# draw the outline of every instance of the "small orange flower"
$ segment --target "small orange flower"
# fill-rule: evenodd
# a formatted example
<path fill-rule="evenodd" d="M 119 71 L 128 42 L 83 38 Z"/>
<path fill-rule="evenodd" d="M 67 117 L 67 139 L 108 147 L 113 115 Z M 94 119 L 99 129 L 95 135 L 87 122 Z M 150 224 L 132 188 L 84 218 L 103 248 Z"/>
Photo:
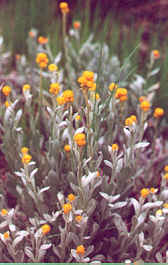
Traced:
<path fill-rule="evenodd" d="M 126 101 L 128 98 L 127 93 L 127 89 L 125 88 L 117 88 L 115 96 L 115 98 L 120 100 L 120 102 Z"/>
<path fill-rule="evenodd" d="M 135 124 L 137 121 L 136 116 L 134 115 L 132 115 L 125 120 L 125 125 L 128 126 L 132 126 L 134 122 Z"/>
<path fill-rule="evenodd" d="M 6 239 L 6 240 L 10 238 L 10 236 L 9 231 L 5 232 L 3 235 L 4 239 Z"/>
<path fill-rule="evenodd" d="M 79 222 L 77 223 L 81 222 L 82 218 L 82 217 L 83 216 L 79 215 L 75 217 L 76 222 Z"/>
<path fill-rule="evenodd" d="M 163 205 L 163 209 L 164 208 L 168 209 L 168 203 L 164 203 Z"/>
<path fill-rule="evenodd" d="M 155 108 L 153 116 L 156 118 L 159 118 L 163 116 L 164 114 L 164 110 L 161 108 Z"/>
<path fill-rule="evenodd" d="M 63 96 L 59 96 L 55 99 L 57 100 L 57 104 L 60 105 L 64 105 L 65 103 L 64 97 Z"/>
<path fill-rule="evenodd" d="M 74 94 L 72 90 L 65 90 L 62 95 L 64 99 L 65 103 L 72 103 L 74 100 Z"/>
<path fill-rule="evenodd" d="M 4 216 L 6 216 L 8 213 L 7 209 L 4 209 L 4 207 L 1 211 L 1 215 Z"/>
<path fill-rule="evenodd" d="M 150 191 L 148 188 L 145 188 L 141 189 L 140 193 L 142 198 L 145 198 L 149 195 Z"/>
<path fill-rule="evenodd" d="M 163 213 L 162 209 L 158 209 L 155 214 L 156 217 L 162 216 L 163 214 Z"/>
<path fill-rule="evenodd" d="M 61 88 L 60 87 L 59 83 L 53 83 L 51 84 L 50 85 L 49 92 L 54 95 L 57 95 L 59 92 Z"/>
<path fill-rule="evenodd" d="M 25 84 L 22 88 L 23 93 L 25 91 L 31 90 L 30 89 L 30 85 L 29 84 Z"/>
<path fill-rule="evenodd" d="M 51 72 L 55 72 L 59 69 L 58 68 L 55 64 L 49 64 L 48 66 L 48 70 Z"/>
<path fill-rule="evenodd" d="M 78 146 L 81 146 L 79 147 L 86 145 L 86 137 L 84 133 L 78 133 L 74 135 L 74 140 Z"/>
<path fill-rule="evenodd" d="M 70 202 L 74 201 L 76 197 L 75 196 L 75 195 L 71 193 L 71 194 L 68 195 L 68 199 Z"/>
<path fill-rule="evenodd" d="M 81 23 L 80 25 L 80 21 L 74 21 L 73 25 L 74 29 L 78 30 L 79 28 L 80 30 Z"/>
<path fill-rule="evenodd" d="M 167 173 L 168 171 L 168 165 L 165 165 L 164 169 Z"/>
<path fill-rule="evenodd" d="M 23 164 L 27 164 L 31 161 L 32 157 L 31 155 L 27 154 L 23 154 L 22 158 L 22 162 Z"/>
<path fill-rule="evenodd" d="M 66 152 L 70 152 L 71 150 L 71 148 L 69 144 L 68 144 L 64 146 L 64 151 Z"/>
<path fill-rule="evenodd" d="M 69 214 L 72 209 L 72 205 L 69 203 L 67 203 L 63 205 L 63 208 L 64 214 Z"/>
<path fill-rule="evenodd" d="M 43 235 L 45 235 L 49 233 L 51 229 L 51 226 L 47 224 L 45 224 L 41 226 L 41 230 Z"/>
<path fill-rule="evenodd" d="M 162 177 L 167 180 L 168 180 L 168 173 L 167 173 Z"/>
<path fill-rule="evenodd" d="M 79 121 L 81 119 L 80 115 L 77 115 L 75 118 L 76 121 Z"/>
<path fill-rule="evenodd" d="M 30 148 L 24 147 L 22 147 L 21 150 L 21 152 L 23 155 L 28 153 L 29 149 Z"/>
<path fill-rule="evenodd" d="M 140 103 L 144 101 L 145 99 L 146 101 L 146 97 L 145 96 L 141 96 L 140 98 L 139 96 L 139 101 Z"/>
<path fill-rule="evenodd" d="M 7 108 L 12 104 L 8 101 L 4 101 L 6 102 L 4 103 L 6 108 Z"/>
<path fill-rule="evenodd" d="M 38 40 L 39 44 L 43 44 L 41 45 L 46 44 L 48 43 L 48 38 L 41 36 L 37 38 L 39 39 Z"/>
<path fill-rule="evenodd" d="M 83 245 L 79 245 L 78 247 L 77 245 L 76 252 L 77 254 L 83 256 L 85 253 L 85 247 Z"/>
<path fill-rule="evenodd" d="M 159 59 L 160 57 L 160 52 L 158 50 L 154 50 L 153 49 L 152 54 L 154 58 L 155 59 Z"/>
<path fill-rule="evenodd" d="M 2 93 L 6 96 L 8 96 L 11 92 L 11 87 L 7 86 L 4 86 L 2 89 Z"/>
<path fill-rule="evenodd" d="M 157 192 L 157 189 L 153 187 L 150 188 L 150 193 L 154 194 L 155 193 Z"/>
<path fill-rule="evenodd" d="M 118 144 L 112 144 L 112 151 L 118 151 L 119 147 Z"/>
<path fill-rule="evenodd" d="M 61 10 L 62 13 L 65 14 L 69 12 L 69 8 L 68 3 L 64 2 L 61 2 L 59 6 Z"/>
<path fill-rule="evenodd" d="M 38 53 L 36 57 L 36 63 L 39 64 L 40 68 L 46 68 L 48 63 L 48 58 L 46 54 L 44 53 Z"/>
<path fill-rule="evenodd" d="M 109 90 L 112 91 L 113 91 L 113 90 L 118 88 L 118 85 L 116 83 L 112 82 L 109 86 Z"/>
<path fill-rule="evenodd" d="M 21 57 L 21 55 L 20 54 L 16 54 L 15 57 L 17 61 L 19 61 Z"/>
<path fill-rule="evenodd" d="M 141 102 L 140 107 L 144 112 L 145 112 L 149 111 L 151 106 L 149 102 L 150 101 L 145 100 Z"/>

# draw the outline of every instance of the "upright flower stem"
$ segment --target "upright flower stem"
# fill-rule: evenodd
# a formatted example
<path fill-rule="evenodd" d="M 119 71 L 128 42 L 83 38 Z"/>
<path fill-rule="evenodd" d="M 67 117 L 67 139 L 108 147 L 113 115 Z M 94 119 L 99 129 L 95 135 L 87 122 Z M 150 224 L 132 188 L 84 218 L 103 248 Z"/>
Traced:
<path fill-rule="evenodd" d="M 42 81 L 42 70 L 40 67 L 40 92 L 39 96 L 40 110 L 43 104 L 43 94 Z"/>

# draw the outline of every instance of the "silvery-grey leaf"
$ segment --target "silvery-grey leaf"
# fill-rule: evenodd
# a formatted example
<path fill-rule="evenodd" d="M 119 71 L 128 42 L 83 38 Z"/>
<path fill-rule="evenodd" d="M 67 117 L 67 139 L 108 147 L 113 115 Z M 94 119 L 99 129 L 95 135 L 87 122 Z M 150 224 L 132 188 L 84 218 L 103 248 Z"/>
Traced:
<path fill-rule="evenodd" d="M 82 127 L 78 128 L 75 132 L 75 134 L 82 133 L 85 131 L 85 127 Z"/>
<path fill-rule="evenodd" d="M 112 169 L 113 167 L 112 163 L 109 161 L 108 160 L 104 160 L 104 163 L 109 167 Z"/>
<path fill-rule="evenodd" d="M 163 259 L 162 255 L 159 251 L 155 254 L 157 255 L 155 256 L 158 262 L 162 264 L 163 263 Z"/>
<path fill-rule="evenodd" d="M 40 190 L 38 193 L 39 195 L 45 191 L 49 190 L 51 188 L 48 186 L 46 187 L 45 187 L 41 189 Z"/>
<path fill-rule="evenodd" d="M 37 172 L 38 170 L 38 168 L 36 168 L 31 172 L 30 176 L 31 180 Z"/>
<path fill-rule="evenodd" d="M 94 173 L 91 172 L 90 171 L 88 176 L 82 176 L 81 181 L 82 186 L 84 187 L 88 185 L 90 183 L 96 178 L 97 178 L 97 172 L 92 172 Z"/>
<path fill-rule="evenodd" d="M 138 217 L 140 210 L 140 204 L 135 198 L 131 198 L 130 201 L 131 203 L 134 207 L 135 212 Z"/>
<path fill-rule="evenodd" d="M 66 121 L 62 121 L 58 126 L 60 128 L 66 127 L 67 126 L 67 122 Z"/>
<path fill-rule="evenodd" d="M 65 204 L 64 203 L 64 196 L 60 191 L 57 195 L 57 197 L 61 205 Z"/>
<path fill-rule="evenodd" d="M 143 148 L 147 147 L 150 143 L 148 142 L 142 142 L 135 144 L 135 145 L 134 149 Z"/>
<path fill-rule="evenodd" d="M 116 209 L 121 208 L 127 205 L 127 202 L 118 202 L 114 204 L 109 203 L 109 205 L 112 209 Z"/>
<path fill-rule="evenodd" d="M 52 246 L 51 242 L 50 244 L 44 244 L 40 246 L 40 250 L 46 250 Z"/>
<path fill-rule="evenodd" d="M 124 131 L 124 133 L 128 139 L 129 138 L 131 137 L 131 134 L 128 128 L 124 127 L 123 129 Z"/>
<path fill-rule="evenodd" d="M 60 51 L 55 58 L 54 60 L 54 64 L 56 64 L 56 65 L 60 62 L 62 55 Z"/>
<path fill-rule="evenodd" d="M 118 214 L 114 214 L 112 215 L 114 218 L 114 222 L 116 227 L 120 234 L 123 233 L 127 235 L 128 235 L 128 232 L 127 227 L 123 220 L 122 221 L 122 217 Z"/>
<path fill-rule="evenodd" d="M 90 158 L 84 160 L 83 163 L 83 167 L 87 167 L 85 166 L 89 163 L 87 162 L 91 162 L 89 161 L 93 158 L 92 157 L 88 157 Z"/>
<path fill-rule="evenodd" d="M 57 248 L 54 244 L 52 247 L 53 251 L 56 255 L 57 256 L 60 258 L 61 258 L 60 250 L 58 248 L 58 246 Z"/>
<path fill-rule="evenodd" d="M 120 196 L 120 194 L 113 196 L 109 196 L 108 194 L 101 192 L 100 191 L 100 195 L 111 203 L 116 201 Z"/>
<path fill-rule="evenodd" d="M 34 261 L 34 256 L 32 252 L 33 252 L 32 248 L 26 246 L 24 250 L 26 255 L 33 261 Z"/>
<path fill-rule="evenodd" d="M 147 251 L 151 251 L 153 247 L 150 245 L 143 245 L 143 248 Z"/>
<path fill-rule="evenodd" d="M 116 169 L 116 173 L 119 173 L 121 170 L 123 166 L 123 159 L 122 158 L 118 160 L 117 163 Z"/>
<path fill-rule="evenodd" d="M 141 248 L 143 246 L 144 238 L 144 233 L 142 231 L 139 235 L 139 240 Z"/>
<path fill-rule="evenodd" d="M 24 236 L 22 235 L 17 237 L 16 237 L 12 243 L 12 247 L 15 248 L 17 244 L 21 242 L 23 240 Z"/>
<path fill-rule="evenodd" d="M 145 211 L 147 209 L 151 209 L 156 207 L 160 207 L 163 203 L 163 201 L 158 201 L 154 202 L 150 202 L 146 203 L 142 206 L 142 211 Z"/>
<path fill-rule="evenodd" d="M 148 74 L 148 78 L 152 76 L 157 74 L 160 70 L 160 68 L 157 68 L 155 69 Z"/>
<path fill-rule="evenodd" d="M 86 256 L 90 255 L 93 251 L 94 250 L 94 246 L 92 245 L 90 245 L 87 249 L 85 253 L 85 257 Z"/>
<path fill-rule="evenodd" d="M 13 224 L 9 224 L 9 228 L 11 232 L 15 232 L 16 230 L 16 226 Z"/>
<path fill-rule="evenodd" d="M 0 229 L 3 228 L 5 228 L 8 224 L 8 222 L 6 221 L 2 222 L 0 224 Z"/>
<path fill-rule="evenodd" d="M 15 121 L 15 125 L 16 127 L 19 122 L 21 118 L 23 112 L 22 109 L 19 109 L 16 114 L 15 116 L 14 123 Z"/>

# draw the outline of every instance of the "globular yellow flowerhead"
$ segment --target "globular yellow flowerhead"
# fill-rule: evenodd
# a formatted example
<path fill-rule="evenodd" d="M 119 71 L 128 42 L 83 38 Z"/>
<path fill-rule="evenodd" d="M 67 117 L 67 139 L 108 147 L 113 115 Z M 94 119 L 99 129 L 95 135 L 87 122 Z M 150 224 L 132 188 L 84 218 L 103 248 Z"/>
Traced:
<path fill-rule="evenodd" d="M 29 84 L 25 84 L 24 86 L 23 84 L 22 90 L 23 92 L 31 90 L 30 89 L 30 85 Z"/>
<path fill-rule="evenodd" d="M 76 121 L 79 121 L 81 119 L 80 115 L 77 115 L 75 118 Z"/>
<path fill-rule="evenodd" d="M 67 203 L 63 205 L 63 210 L 64 214 L 69 214 L 70 213 L 72 209 L 72 205 L 69 203 Z"/>
<path fill-rule="evenodd" d="M 4 86 L 2 89 L 2 93 L 7 97 L 11 92 L 11 87 L 9 86 Z"/>
<path fill-rule="evenodd" d="M 149 188 L 145 188 L 141 189 L 140 193 L 142 198 L 146 198 L 150 193 L 150 192 Z"/>
<path fill-rule="evenodd" d="M 84 71 L 80 77 L 78 79 L 79 84 L 80 82 L 80 86 L 83 91 L 84 92 L 89 91 L 87 90 L 94 91 L 96 90 L 96 83 L 94 81 L 94 73 L 90 71 Z"/>
<path fill-rule="evenodd" d="M 141 102 L 140 107 L 144 112 L 145 112 L 149 111 L 151 106 L 149 101 L 145 100 Z"/>
<path fill-rule="evenodd" d="M 36 62 L 40 67 L 41 68 L 46 68 L 48 63 L 48 58 L 46 54 L 44 53 L 38 53 L 36 57 Z"/>
<path fill-rule="evenodd" d="M 161 108 L 155 108 L 153 116 L 156 118 L 159 118 L 163 116 L 164 114 L 164 110 Z"/>
<path fill-rule="evenodd" d="M 74 100 L 74 94 L 72 90 L 65 90 L 62 95 L 64 99 L 65 103 L 72 103 Z"/>
<path fill-rule="evenodd" d="M 141 103 L 146 100 L 146 97 L 145 96 L 141 96 L 140 98 L 139 96 L 139 102 Z"/>
<path fill-rule="evenodd" d="M 162 177 L 166 180 L 168 180 L 168 173 L 167 173 Z"/>
<path fill-rule="evenodd" d="M 61 2 L 59 5 L 60 8 L 62 13 L 65 14 L 69 12 L 69 7 L 67 2 Z"/>
<path fill-rule="evenodd" d="M 118 151 L 119 147 L 118 144 L 112 144 L 112 151 Z"/>
<path fill-rule="evenodd" d="M 77 215 L 75 218 L 76 222 L 79 222 L 77 223 L 81 222 L 82 218 L 82 216 L 81 215 Z"/>
<path fill-rule="evenodd" d="M 127 126 L 131 126 L 135 123 L 137 122 L 136 116 L 134 115 L 132 115 L 126 119 L 125 122 L 126 127 Z"/>
<path fill-rule="evenodd" d="M 112 82 L 109 86 L 109 89 L 111 92 L 119 87 L 118 86 L 116 83 Z"/>
<path fill-rule="evenodd" d="M 5 240 L 9 239 L 10 238 L 10 234 L 8 230 L 7 232 L 4 233 L 3 236 Z"/>
<path fill-rule="evenodd" d="M 81 25 L 80 21 L 74 21 L 73 25 L 74 29 L 78 30 L 78 28 L 79 30 Z"/>
<path fill-rule="evenodd" d="M 74 140 L 79 147 L 81 147 L 85 145 L 86 145 L 86 135 L 83 133 L 78 133 L 74 135 Z"/>
<path fill-rule="evenodd" d="M 54 64 L 49 64 L 48 66 L 48 70 L 51 72 L 55 72 L 58 71 L 58 67 Z"/>
<path fill-rule="evenodd" d="M 127 90 L 126 88 L 117 88 L 115 95 L 115 98 L 120 100 L 120 102 L 123 102 L 127 100 L 128 99 Z"/>
<path fill-rule="evenodd" d="M 165 165 L 164 169 L 166 173 L 167 171 L 168 173 L 168 165 Z"/>
<path fill-rule="evenodd" d="M 6 108 L 7 108 L 11 105 L 10 101 L 5 101 L 5 103 L 4 103 Z"/>
<path fill-rule="evenodd" d="M 85 253 L 85 247 L 83 245 L 79 245 L 78 247 L 77 245 L 76 252 L 77 254 L 81 256 L 83 256 Z"/>
<path fill-rule="evenodd" d="M 71 146 L 68 144 L 64 146 L 64 151 L 66 152 L 70 152 L 71 150 Z"/>
<path fill-rule="evenodd" d="M 8 214 L 8 210 L 3 208 L 1 211 L 1 215 L 4 216 L 6 216 Z"/>
<path fill-rule="evenodd" d="M 60 90 L 60 86 L 59 83 L 53 83 L 51 84 L 50 85 L 49 92 L 54 95 L 57 95 L 58 94 Z"/>
<path fill-rule="evenodd" d="M 168 209 L 168 203 L 164 203 L 163 205 L 163 209 L 164 208 Z"/>
<path fill-rule="evenodd" d="M 27 164 L 31 161 L 32 157 L 31 155 L 27 154 L 23 154 L 22 158 L 22 162 L 23 164 Z"/>
<path fill-rule="evenodd" d="M 58 96 L 56 99 L 58 105 L 64 105 L 65 103 L 64 97 L 62 96 Z"/>
<path fill-rule="evenodd" d="M 156 193 L 158 189 L 157 189 L 153 187 L 150 188 L 150 193 L 155 194 Z"/>
<path fill-rule="evenodd" d="M 43 45 L 43 44 L 47 44 L 48 42 L 48 38 L 41 36 L 38 37 L 38 42 Z"/>
<path fill-rule="evenodd" d="M 51 226 L 47 224 L 45 224 L 41 226 L 41 231 L 43 235 L 45 235 L 49 233 L 51 229 Z"/>
<path fill-rule="evenodd" d="M 28 153 L 29 152 L 29 148 L 25 147 L 22 147 L 21 150 L 21 152 L 23 155 Z"/>
<path fill-rule="evenodd" d="M 94 100 L 98 101 L 100 98 L 100 97 L 99 93 L 92 92 L 91 95 L 91 99 Z"/>
<path fill-rule="evenodd" d="M 158 50 L 154 50 L 153 49 L 152 54 L 154 58 L 155 59 L 159 59 L 160 57 L 160 52 Z"/>
<path fill-rule="evenodd" d="M 163 214 L 163 213 L 162 209 L 158 209 L 155 214 L 156 217 L 162 216 Z"/>
<path fill-rule="evenodd" d="M 70 202 L 74 201 L 76 197 L 75 195 L 71 193 L 72 194 L 67 195 L 69 196 L 67 197 Z"/>

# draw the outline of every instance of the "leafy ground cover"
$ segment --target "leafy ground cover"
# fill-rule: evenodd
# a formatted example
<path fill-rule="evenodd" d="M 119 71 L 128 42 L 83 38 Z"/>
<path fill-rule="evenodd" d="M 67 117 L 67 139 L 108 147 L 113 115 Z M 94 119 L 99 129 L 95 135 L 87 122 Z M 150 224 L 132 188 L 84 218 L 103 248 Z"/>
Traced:
<path fill-rule="evenodd" d="M 0 227 L 0 262 L 122 262 L 127 261 L 162 262 L 168 262 L 167 237 L 168 191 L 167 187 L 168 173 L 168 164 L 166 122 L 166 110 L 158 105 L 154 106 L 155 97 L 159 95 L 160 84 L 157 79 L 160 70 L 159 65 L 161 54 L 158 49 L 151 50 L 148 55 L 148 59 L 144 75 L 138 74 L 132 60 L 140 45 L 135 46 L 131 53 L 121 62 L 120 58 L 110 52 L 109 44 L 104 41 L 95 41 L 94 32 L 85 40 L 81 41 L 81 25 L 80 21 L 74 21 L 73 26 L 67 30 L 67 21 L 70 11 L 67 3 L 63 2 L 59 6 L 61 16 L 60 27 L 62 44 L 59 52 L 54 54 L 48 38 L 39 35 L 36 29 L 31 29 L 27 37 L 28 55 L 16 55 L 16 70 L 7 75 L 7 70 L 12 54 L 4 49 L 3 37 L 0 39 L 1 59 L 0 68 L 2 75 L 0 107 L 1 156 L 1 170 L 0 193 L 1 220 Z"/>

